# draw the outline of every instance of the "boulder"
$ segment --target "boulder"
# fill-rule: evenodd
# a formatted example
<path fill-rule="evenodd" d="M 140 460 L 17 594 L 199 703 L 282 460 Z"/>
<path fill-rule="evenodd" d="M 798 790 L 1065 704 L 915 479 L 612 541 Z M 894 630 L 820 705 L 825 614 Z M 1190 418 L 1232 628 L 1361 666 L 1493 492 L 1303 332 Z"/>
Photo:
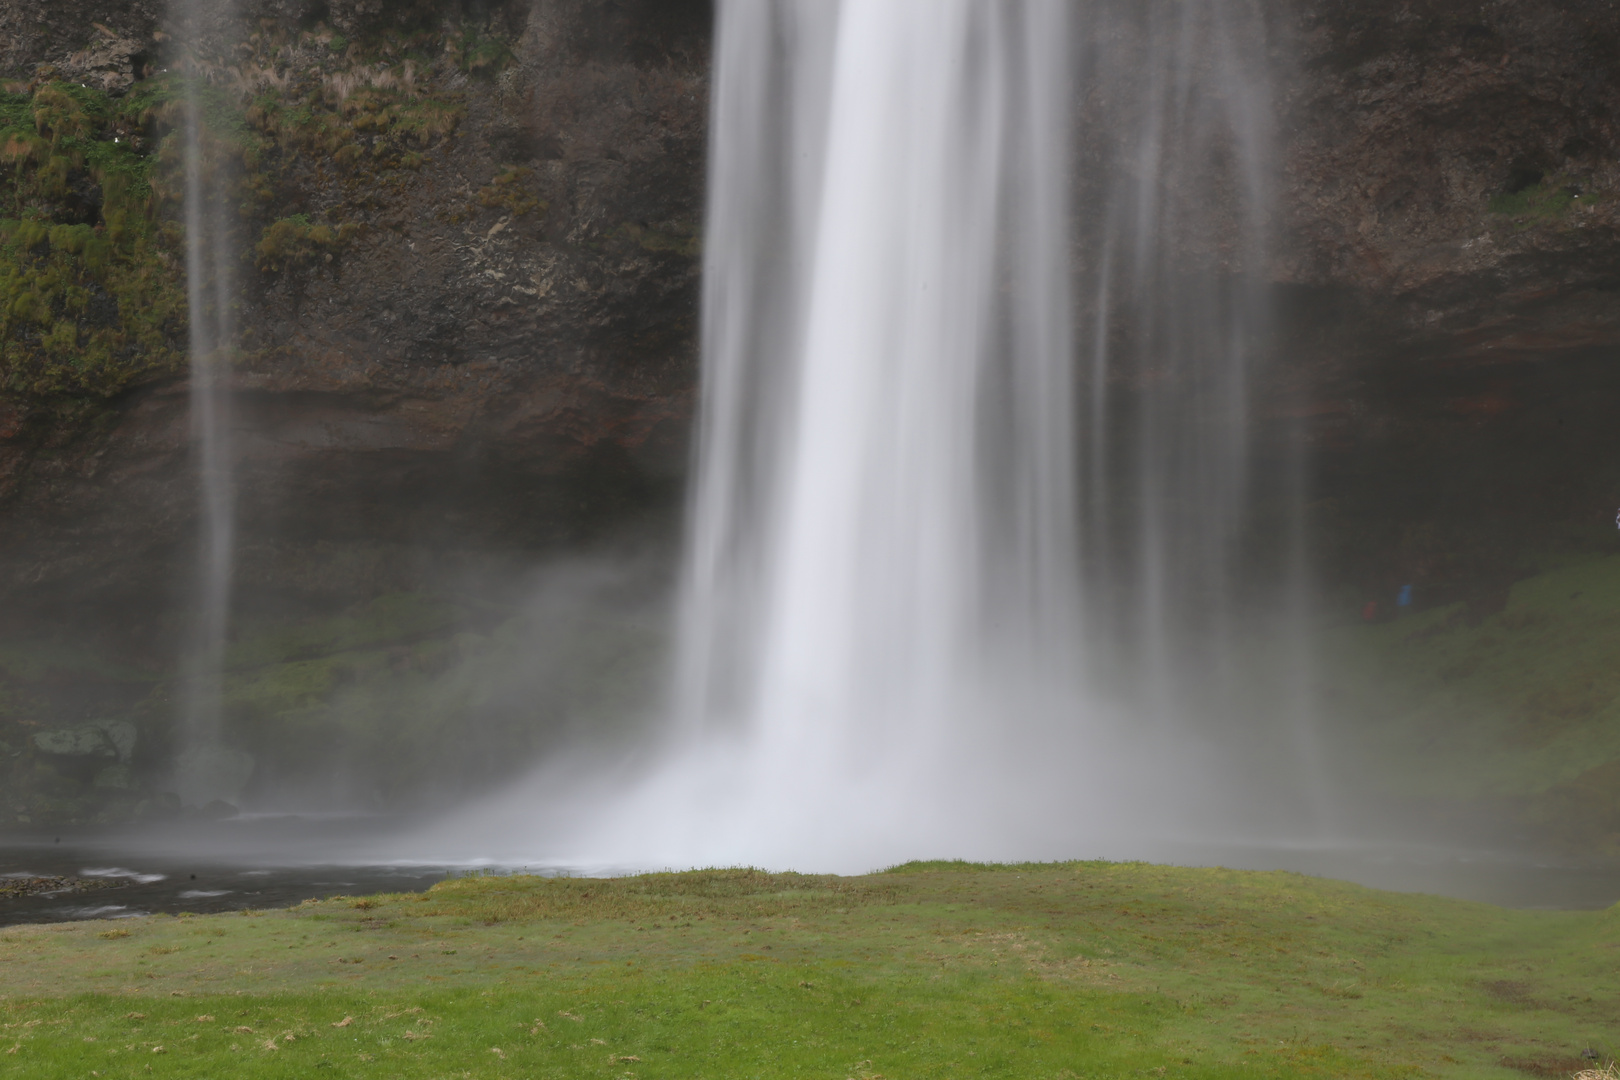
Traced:
<path fill-rule="evenodd" d="M 171 819 L 181 814 L 182 804 L 180 797 L 172 792 L 160 792 L 149 799 L 145 799 L 136 804 L 131 815 L 138 821 L 155 821 Z"/>
<path fill-rule="evenodd" d="M 53 729 L 37 732 L 33 736 L 34 747 L 41 753 L 68 758 L 109 758 L 125 764 L 130 760 L 138 734 L 133 724 L 122 720 L 96 721 L 71 728 Z"/>
<path fill-rule="evenodd" d="M 198 809 L 198 817 L 210 820 L 221 820 L 236 817 L 240 812 L 238 808 L 230 803 L 220 799 L 215 799 Z"/>

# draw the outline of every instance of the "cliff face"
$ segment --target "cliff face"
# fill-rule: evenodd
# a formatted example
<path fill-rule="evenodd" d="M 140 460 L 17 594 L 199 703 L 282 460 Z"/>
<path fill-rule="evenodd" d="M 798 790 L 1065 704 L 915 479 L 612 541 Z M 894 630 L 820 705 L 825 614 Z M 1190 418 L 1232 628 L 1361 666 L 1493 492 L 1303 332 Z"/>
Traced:
<path fill-rule="evenodd" d="M 693 402 L 710 13 L 707 0 L 256 0 L 206 30 L 211 176 L 240 206 L 234 450 L 239 481 L 238 629 L 229 707 L 264 780 L 329 765 L 384 802 L 426 757 L 460 776 L 492 775 L 535 750 L 534 732 L 449 677 L 486 680 L 518 651 L 513 625 L 545 619 L 483 586 L 510 568 L 617 535 L 672 536 Z M 1538 545 L 1592 544 L 1620 498 L 1620 449 L 1603 422 L 1620 406 L 1620 379 L 1612 374 L 1620 283 L 1620 13 L 1602 3 L 1275 0 L 1268 11 L 1282 120 L 1274 279 L 1283 326 L 1268 392 L 1279 429 L 1303 424 L 1312 447 L 1321 569 L 1348 605 L 1416 580 L 1425 601 L 1461 598 L 1487 613 Z M 50 294 L 34 322 L 12 317 L 0 411 L 0 739 L 14 764 L 1 785 L 25 819 L 149 812 L 160 787 L 197 506 L 186 396 L 183 314 L 150 315 L 177 294 L 174 53 L 164 5 L 143 0 L 0 0 L 0 70 L 18 130 L 30 129 L 28 214 L 92 234 L 123 213 L 129 238 L 92 266 L 71 233 L 3 233 L 0 248 L 40 297 L 52 265 L 86 294 L 76 338 L 62 345 L 69 293 Z M 656 649 L 633 611 L 585 633 L 596 656 Z M 591 712 L 606 691 L 580 683 L 555 714 Z M 367 716 L 292 753 L 287 732 L 323 730 Z M 104 331 L 106 357 L 92 370 L 73 358 Z M 53 85 L 72 91 L 49 123 L 37 111 Z M 503 683 L 493 698 L 521 703 L 537 683 Z M 412 736 L 399 716 L 450 716 Z M 107 732 L 122 722 L 138 736 L 130 750 Z"/>
<path fill-rule="evenodd" d="M 1613 153 L 1620 93 L 1620 17 L 1605 5 L 1477 4 L 1438 1 L 1386 5 L 1325 2 L 1304 13 L 1292 28 L 1298 74 L 1287 89 L 1286 218 L 1292 242 L 1281 272 L 1293 281 L 1354 286 L 1370 293 L 1402 296 L 1425 306 L 1425 322 L 1444 322 L 1474 292 L 1556 272 L 1562 280 L 1577 280 L 1603 259 L 1615 221 L 1614 193 L 1620 174 Z"/>
<path fill-rule="evenodd" d="M 1496 608 L 1531 556 L 1562 545 L 1603 549 L 1620 499 L 1620 451 L 1606 421 L 1620 403 L 1613 351 L 1620 337 L 1620 13 L 1604 4 L 1507 3 L 1483 5 L 1439 1 L 1392 4 L 1322 2 L 1284 23 L 1296 73 L 1285 91 L 1284 238 L 1274 276 L 1284 286 L 1284 351 L 1306 391 L 1318 474 L 1318 547 L 1336 582 L 1387 602 L 1400 583 L 1418 581 L 1430 600 L 1468 599 L 1478 613 Z"/>
<path fill-rule="evenodd" d="M 632 612 L 611 627 L 566 622 L 579 605 L 553 596 L 545 610 L 595 659 L 553 706 L 508 637 L 559 632 L 524 620 L 534 581 L 511 593 L 512 570 L 611 533 L 669 537 L 685 461 L 693 384 L 709 11 L 705 3 L 563 0 L 489 5 L 264 2 L 204 28 L 207 177 L 239 206 L 234 318 L 241 334 L 230 437 L 238 487 L 237 650 L 228 695 L 228 740 L 258 756 L 257 782 L 324 770 L 349 800 L 387 799 L 410 783 L 449 789 L 462 769 L 487 776 L 526 758 L 561 718 L 528 730 L 505 713 L 558 714 L 629 690 L 604 684 L 619 655 L 647 653 Z M 15 294 L 41 298 L 38 319 L 10 319 L 0 406 L 1 741 L 12 769 L 0 782 L 23 820 L 154 812 L 173 739 L 175 643 L 183 640 L 197 501 L 188 412 L 178 234 L 178 61 L 159 5 L 87 3 L 0 7 L 17 138 L 31 146 L 17 200 L 43 227 L 0 234 Z M 428 744 L 401 738 L 401 719 L 427 700 L 370 704 L 373 720 L 309 737 L 339 691 L 415 680 L 444 692 Z M 92 264 L 61 228 L 105 235 L 116 212 L 135 238 Z M 171 312 L 134 302 L 124 285 L 149 278 L 164 285 Z M 70 92 L 65 114 L 40 119 L 41 95 Z M 131 725 L 130 748 L 109 751 L 107 724 Z M 114 153 L 133 180 L 123 186 L 101 162 Z M 92 364 L 80 356 L 98 333 L 108 342 Z M 501 681 L 478 665 L 524 675 Z"/>
<path fill-rule="evenodd" d="M 245 582 L 298 590 L 302 558 L 287 546 L 323 542 L 414 543 L 454 533 L 456 545 L 530 550 L 584 537 L 624 499 L 646 507 L 682 468 L 694 362 L 697 233 L 704 145 L 706 13 L 700 5 L 649 5 L 539 4 L 472 14 L 433 4 L 417 10 L 363 4 L 268 4 L 220 32 L 219 80 L 247 121 L 213 178 L 241 197 L 239 312 L 245 354 L 236 373 Z M 175 360 L 108 399 L 63 409 L 68 393 L 12 394 L 0 446 L 0 492 L 8 501 L 0 578 L 9 596 L 120 593 L 148 603 L 192 538 L 185 386 Z M 10 62 L 52 57 L 64 77 L 83 70 L 83 52 L 59 57 L 65 5 L 49 5 L 52 16 L 18 39 Z M 152 10 L 135 5 L 93 33 L 162 54 Z M 162 104 L 144 119 L 154 158 L 178 151 Z M 360 594 L 387 581 L 353 582 Z"/>

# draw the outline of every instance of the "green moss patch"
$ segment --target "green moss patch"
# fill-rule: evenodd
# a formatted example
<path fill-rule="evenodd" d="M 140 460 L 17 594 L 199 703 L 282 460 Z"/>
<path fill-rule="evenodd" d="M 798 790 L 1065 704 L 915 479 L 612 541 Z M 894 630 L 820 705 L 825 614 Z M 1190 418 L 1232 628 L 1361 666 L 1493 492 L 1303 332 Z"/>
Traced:
<path fill-rule="evenodd" d="M 671 253 L 694 259 L 701 255 L 701 230 L 692 222 L 672 222 L 656 227 L 633 223 L 622 224 L 612 235 L 632 243 L 645 251 L 657 253 Z"/>
<path fill-rule="evenodd" d="M 1492 198 L 1488 206 L 1491 214 L 1513 219 L 1520 228 L 1561 221 L 1573 210 L 1600 201 L 1600 196 L 1587 190 L 1572 177 L 1560 175 L 1550 177 L 1515 191 L 1502 193 Z"/>
<path fill-rule="evenodd" d="M 330 655 L 355 649 L 413 640 L 458 626 L 467 616 L 466 609 L 444 600 L 420 594 L 395 592 L 334 616 L 269 627 L 245 635 L 228 653 L 227 668 L 242 669 Z"/>
<path fill-rule="evenodd" d="M 515 59 L 510 43 L 505 36 L 487 25 L 465 24 L 447 41 L 447 48 L 461 70 L 470 74 L 491 77 L 506 69 Z"/>
<path fill-rule="evenodd" d="M 0 93 L 0 392 L 25 402 L 70 396 L 111 397 L 141 379 L 175 370 L 182 362 L 186 315 L 178 230 L 161 220 L 153 182 L 157 160 L 150 130 L 152 95 L 116 100 L 92 89 L 51 81 L 28 93 Z"/>
<path fill-rule="evenodd" d="M 21 92 L 0 92 L 0 393 L 29 408 L 44 404 L 71 411 L 183 367 L 188 316 L 183 275 L 183 153 L 178 134 L 186 116 L 182 76 L 163 74 L 139 82 L 121 98 L 57 79 Z M 496 71 L 510 55 L 502 39 L 470 25 L 385 34 L 352 43 L 320 27 L 312 31 L 266 23 L 190 88 L 201 112 L 205 182 L 238 209 L 237 238 L 245 263 L 272 275 L 331 264 L 363 231 L 358 219 L 376 208 L 380 192 L 424 165 L 425 155 L 454 134 L 466 111 L 460 94 L 444 84 L 457 70 Z M 531 213 L 540 206 L 505 174 L 491 185 L 492 197 L 515 213 Z"/>
<path fill-rule="evenodd" d="M 478 191 L 477 200 L 481 206 L 505 211 L 514 217 L 521 217 L 533 213 L 544 214 L 548 208 L 547 203 L 536 196 L 528 187 L 534 171 L 526 167 L 508 166 L 495 176 L 491 183 Z"/>
<path fill-rule="evenodd" d="M 347 224 L 336 227 L 311 222 L 307 215 L 296 215 L 275 222 L 265 228 L 254 250 L 257 265 L 261 270 L 278 271 L 319 261 L 331 262 L 333 256 L 358 230 L 358 226 Z"/>
<path fill-rule="evenodd" d="M 292 33 L 284 28 L 253 36 L 254 64 L 240 82 L 244 123 L 260 137 L 259 147 L 268 155 L 258 165 L 285 164 L 298 155 L 317 155 L 322 164 L 371 173 L 421 163 L 406 160 L 455 132 L 466 111 L 459 94 L 445 92 L 435 74 L 432 56 L 438 34 L 390 35 L 360 45 L 322 31 Z"/>

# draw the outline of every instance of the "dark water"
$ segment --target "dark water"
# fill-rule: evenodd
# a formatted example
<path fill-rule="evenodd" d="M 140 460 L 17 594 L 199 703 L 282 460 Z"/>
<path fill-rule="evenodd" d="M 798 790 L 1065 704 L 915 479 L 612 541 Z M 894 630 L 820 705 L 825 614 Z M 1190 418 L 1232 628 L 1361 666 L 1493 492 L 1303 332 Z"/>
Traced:
<path fill-rule="evenodd" d="M 199 913 L 292 906 L 308 898 L 420 890 L 470 867 L 392 863 L 365 857 L 368 847 L 392 853 L 411 823 L 361 817 L 328 818 L 276 817 L 173 824 L 162 829 L 81 831 L 0 838 L 0 876 L 88 878 L 104 885 L 91 891 L 0 900 L 0 925 L 187 912 Z M 1471 852 L 1429 847 L 1237 845 L 1171 845 L 1148 844 L 1142 852 L 1114 855 L 1179 865 L 1291 871 L 1394 891 L 1421 892 L 1523 909 L 1594 910 L 1620 903 L 1620 863 L 1573 864 L 1499 852 Z M 500 867 L 501 871 L 563 872 L 556 868 Z"/>
<path fill-rule="evenodd" d="M 0 925 L 187 912 L 200 913 L 293 906 L 307 898 L 423 890 L 452 873 L 447 867 L 368 865 L 352 857 L 367 837 L 387 835 L 374 820 L 281 818 L 179 825 L 156 831 L 129 832 L 115 831 L 41 834 L 0 839 L 0 877 L 69 877 L 90 879 L 100 887 L 84 891 L 0 899 Z M 324 857 L 339 850 L 349 857 L 340 862 Z"/>

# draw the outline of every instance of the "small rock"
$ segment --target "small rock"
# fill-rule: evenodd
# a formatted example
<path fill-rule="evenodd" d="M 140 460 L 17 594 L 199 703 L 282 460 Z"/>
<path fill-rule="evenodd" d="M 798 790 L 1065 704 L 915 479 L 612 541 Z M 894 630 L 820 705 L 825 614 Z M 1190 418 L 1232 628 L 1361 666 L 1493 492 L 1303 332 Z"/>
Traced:
<path fill-rule="evenodd" d="M 211 820 L 221 820 L 236 817 L 240 812 L 237 807 L 220 799 L 214 799 L 199 809 L 199 817 Z"/>
<path fill-rule="evenodd" d="M 148 799 L 141 800 L 135 807 L 132 815 L 136 821 L 153 821 L 173 818 L 181 814 L 182 804 L 178 795 L 172 792 L 161 792 Z"/>

